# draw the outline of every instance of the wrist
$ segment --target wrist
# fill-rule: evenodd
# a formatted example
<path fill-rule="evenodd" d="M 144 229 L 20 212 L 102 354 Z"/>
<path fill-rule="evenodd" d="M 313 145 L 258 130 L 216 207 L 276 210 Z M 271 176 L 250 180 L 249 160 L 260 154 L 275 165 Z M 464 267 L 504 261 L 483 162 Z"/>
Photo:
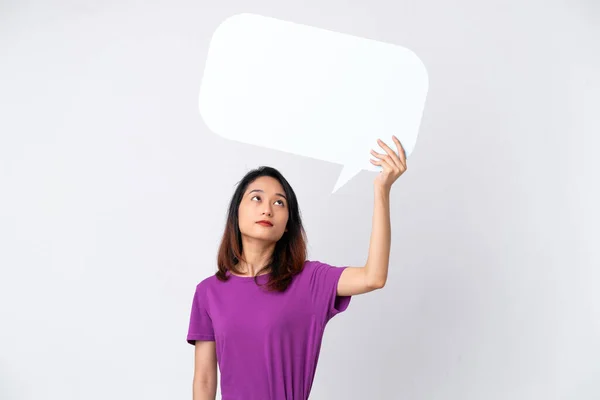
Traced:
<path fill-rule="evenodd" d="M 378 195 L 389 195 L 391 190 L 391 188 L 386 187 L 379 185 L 375 185 L 374 190 L 375 194 Z"/>

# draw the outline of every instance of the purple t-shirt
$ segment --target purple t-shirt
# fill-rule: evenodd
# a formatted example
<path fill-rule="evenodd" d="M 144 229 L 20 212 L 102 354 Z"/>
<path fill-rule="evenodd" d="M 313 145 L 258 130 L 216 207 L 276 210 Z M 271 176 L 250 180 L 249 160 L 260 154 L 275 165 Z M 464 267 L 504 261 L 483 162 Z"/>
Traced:
<path fill-rule="evenodd" d="M 346 310 L 352 296 L 336 296 L 338 279 L 345 267 L 336 267 L 317 261 L 306 260 L 302 272 L 295 276 L 286 292 L 269 292 L 255 283 L 253 277 L 241 277 L 227 273 L 230 277 L 227 282 L 220 281 L 213 275 L 198 283 L 193 299 L 187 341 L 192 345 L 197 340 L 215 341 L 218 364 L 221 377 L 220 381 L 222 400 L 308 400 L 315 373 L 325 327 L 328 321 L 337 314 Z M 269 274 L 257 276 L 259 283 L 267 283 Z"/>

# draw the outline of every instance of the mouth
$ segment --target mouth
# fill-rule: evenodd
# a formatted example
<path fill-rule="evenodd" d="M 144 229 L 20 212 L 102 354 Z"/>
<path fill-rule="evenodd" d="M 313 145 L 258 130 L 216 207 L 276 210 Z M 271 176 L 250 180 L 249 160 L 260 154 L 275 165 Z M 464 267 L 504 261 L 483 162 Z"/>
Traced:
<path fill-rule="evenodd" d="M 264 221 L 264 220 L 262 221 L 257 221 L 257 223 L 263 226 L 270 227 L 274 226 L 268 221 Z"/>

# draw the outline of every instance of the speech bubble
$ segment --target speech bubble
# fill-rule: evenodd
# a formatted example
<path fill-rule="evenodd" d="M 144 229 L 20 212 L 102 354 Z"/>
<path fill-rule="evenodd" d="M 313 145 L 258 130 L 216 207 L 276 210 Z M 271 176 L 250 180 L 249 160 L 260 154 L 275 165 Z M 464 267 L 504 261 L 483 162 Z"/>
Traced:
<path fill-rule="evenodd" d="M 332 191 L 336 191 L 362 170 L 381 171 L 381 167 L 370 164 L 370 149 L 385 153 L 377 144 L 377 137 L 397 151 L 391 135 L 397 135 L 408 157 L 415 146 L 428 88 L 428 75 L 423 63 L 413 52 L 404 47 L 249 13 L 242 13 L 226 18 L 212 35 L 200 89 L 199 104 L 200 113 L 207 127 L 217 135 L 232 140 L 326 161 L 342 164 L 343 168 Z"/>

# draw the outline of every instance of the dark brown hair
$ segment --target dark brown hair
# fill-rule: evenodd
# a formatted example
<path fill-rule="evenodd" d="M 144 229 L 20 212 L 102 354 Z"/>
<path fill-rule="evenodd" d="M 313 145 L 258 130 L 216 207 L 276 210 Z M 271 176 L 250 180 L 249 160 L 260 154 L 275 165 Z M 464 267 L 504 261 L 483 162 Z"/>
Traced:
<path fill-rule="evenodd" d="M 263 271 L 271 269 L 269 280 L 267 284 L 267 291 L 285 291 L 291 282 L 294 275 L 298 274 L 302 269 L 307 256 L 306 243 L 306 234 L 303 227 L 297 198 L 292 188 L 280 172 L 274 168 L 266 166 L 260 166 L 259 168 L 251 170 L 237 183 L 237 187 L 230 201 L 226 223 L 217 258 L 218 270 L 215 275 L 221 282 L 229 279 L 226 275 L 226 270 L 241 274 L 237 267 L 239 260 L 243 260 L 241 233 L 239 228 L 238 209 L 248 185 L 260 176 L 268 176 L 278 180 L 282 186 L 286 196 L 289 216 L 286 228 L 287 230 L 276 244 L 270 262 L 257 272 L 257 276 Z M 253 280 L 258 284 L 257 277 Z"/>

